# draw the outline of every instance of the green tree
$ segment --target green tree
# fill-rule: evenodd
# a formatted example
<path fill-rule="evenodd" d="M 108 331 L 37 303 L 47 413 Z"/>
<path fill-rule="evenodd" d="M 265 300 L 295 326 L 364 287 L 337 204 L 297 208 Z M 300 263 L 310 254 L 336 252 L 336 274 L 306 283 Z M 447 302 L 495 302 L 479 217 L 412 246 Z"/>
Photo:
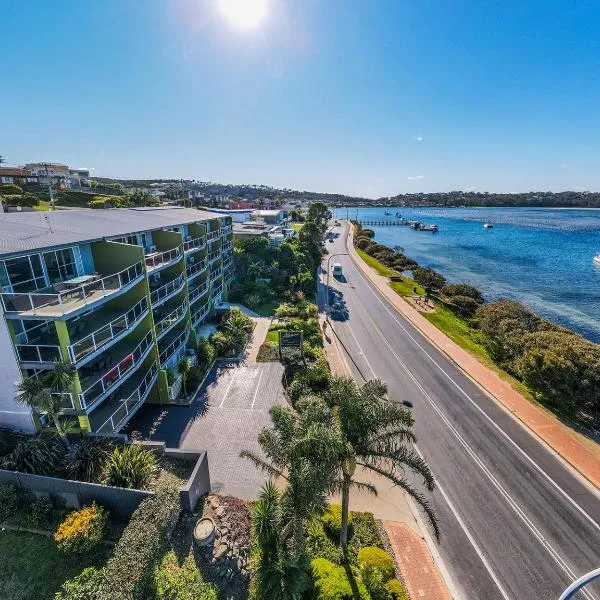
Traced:
<path fill-rule="evenodd" d="M 428 267 L 417 267 L 412 270 L 414 280 L 424 288 L 427 295 L 429 295 L 433 292 L 441 290 L 446 285 L 446 281 L 443 275 Z"/>
<path fill-rule="evenodd" d="M 189 357 L 184 357 L 178 362 L 177 367 L 178 372 L 182 377 L 182 381 L 184 396 L 187 396 L 187 383 L 189 374 L 192 367 L 191 361 Z"/>
<path fill-rule="evenodd" d="M 437 520 L 425 497 L 409 481 L 405 474 L 410 471 L 421 477 L 428 491 L 434 490 L 434 479 L 426 463 L 415 451 L 408 448 L 405 443 L 414 443 L 416 438 L 412 428 L 414 420 L 410 412 L 400 405 L 387 399 L 387 386 L 379 380 L 371 380 L 359 387 L 353 379 L 341 377 L 332 377 L 328 391 L 323 394 L 335 414 L 340 438 L 336 446 L 340 449 L 337 457 L 338 467 L 336 486 L 342 496 L 342 522 L 340 543 L 346 555 L 348 540 L 348 513 L 350 492 L 352 488 L 362 489 L 376 495 L 378 490 L 370 483 L 358 481 L 355 476 L 357 465 L 367 472 L 380 475 L 408 493 L 424 511 L 436 537 L 440 538 Z"/>
<path fill-rule="evenodd" d="M 316 224 L 322 234 L 326 230 L 328 221 L 332 218 L 332 213 L 326 205 L 321 202 L 313 202 L 308 206 L 307 217 L 307 221 L 311 221 Z"/>

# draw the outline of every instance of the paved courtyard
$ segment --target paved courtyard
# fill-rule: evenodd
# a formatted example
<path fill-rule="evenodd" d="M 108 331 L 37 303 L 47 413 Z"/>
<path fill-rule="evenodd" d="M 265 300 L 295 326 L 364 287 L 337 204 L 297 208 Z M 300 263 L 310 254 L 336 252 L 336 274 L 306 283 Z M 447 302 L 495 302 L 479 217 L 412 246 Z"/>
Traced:
<path fill-rule="evenodd" d="M 283 366 L 279 363 L 258 363 L 215 367 L 210 373 L 205 384 L 190 406 L 166 406 L 150 405 L 144 406 L 128 425 L 128 433 L 138 432 L 146 439 L 166 442 L 168 447 L 174 447 L 207 450 L 208 454 L 212 488 L 215 493 L 240 497 L 246 499 L 256 499 L 259 491 L 267 478 L 247 460 L 239 457 L 240 451 L 244 449 L 260 452 L 257 437 L 262 428 L 271 424 L 269 409 L 275 405 L 286 405 L 282 384 Z"/>

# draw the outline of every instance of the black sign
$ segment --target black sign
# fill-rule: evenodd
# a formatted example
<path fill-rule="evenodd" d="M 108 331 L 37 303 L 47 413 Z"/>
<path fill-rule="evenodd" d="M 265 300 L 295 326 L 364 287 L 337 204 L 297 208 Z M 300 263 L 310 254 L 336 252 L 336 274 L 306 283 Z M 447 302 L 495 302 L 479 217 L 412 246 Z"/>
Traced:
<path fill-rule="evenodd" d="M 302 349 L 303 343 L 303 335 L 302 331 L 279 331 L 279 344 L 281 348 L 297 348 Z"/>

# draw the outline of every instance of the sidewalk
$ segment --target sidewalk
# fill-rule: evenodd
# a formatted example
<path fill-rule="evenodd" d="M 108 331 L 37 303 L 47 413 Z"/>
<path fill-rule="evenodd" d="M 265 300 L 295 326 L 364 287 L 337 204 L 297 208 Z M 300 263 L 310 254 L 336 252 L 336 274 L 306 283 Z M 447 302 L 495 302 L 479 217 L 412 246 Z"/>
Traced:
<path fill-rule="evenodd" d="M 482 364 L 474 357 L 455 343 L 426 319 L 413 307 L 389 287 L 387 278 L 380 275 L 365 263 L 356 252 L 353 245 L 353 232 L 350 228 L 346 242 L 349 255 L 358 267 L 372 282 L 383 296 L 436 346 L 464 371 L 551 448 L 569 463 L 595 486 L 600 487 L 600 446 L 562 424 L 555 416 L 530 402 L 515 390 L 508 381 L 503 380 L 496 372 Z"/>
<path fill-rule="evenodd" d="M 252 336 L 252 339 L 246 350 L 245 362 L 251 365 L 256 363 L 256 359 L 260 348 L 265 340 L 267 333 L 272 321 L 271 317 L 251 317 L 255 324 Z"/>

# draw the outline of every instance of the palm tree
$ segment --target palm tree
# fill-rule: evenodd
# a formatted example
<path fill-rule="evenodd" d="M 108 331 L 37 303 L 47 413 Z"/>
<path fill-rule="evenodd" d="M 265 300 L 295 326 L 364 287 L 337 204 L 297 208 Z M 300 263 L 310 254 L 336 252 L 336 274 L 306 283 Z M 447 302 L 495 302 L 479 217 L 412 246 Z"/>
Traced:
<path fill-rule="evenodd" d="M 404 444 L 417 441 L 412 428 L 414 420 L 410 412 L 400 405 L 389 400 L 386 395 L 387 386 L 379 380 L 371 380 L 359 387 L 353 379 L 333 376 L 326 397 L 336 417 L 340 437 L 339 441 L 338 468 L 335 486 L 342 496 L 342 520 L 340 543 L 345 555 L 348 547 L 348 513 L 351 488 L 362 489 L 376 495 L 378 490 L 372 484 L 355 480 L 356 466 L 384 477 L 408 493 L 426 513 L 435 536 L 439 541 L 439 530 L 436 518 L 425 497 L 406 479 L 405 472 L 411 471 L 422 478 L 424 484 L 429 491 L 433 490 L 436 483 L 426 463 L 416 452 Z"/>
<path fill-rule="evenodd" d="M 192 367 L 191 360 L 187 357 L 183 357 L 179 362 L 177 366 L 178 371 L 182 376 L 182 381 L 184 393 L 184 396 L 187 396 L 187 382 L 190 371 Z"/>
<path fill-rule="evenodd" d="M 281 503 L 285 525 L 281 532 L 282 542 L 290 541 L 292 556 L 298 560 L 304 553 L 305 524 L 313 515 L 321 513 L 326 506 L 327 493 L 332 489 L 335 472 L 335 461 L 338 450 L 337 443 L 338 437 L 332 412 L 322 400 L 316 399 L 307 403 L 305 410 L 299 414 L 290 408 L 275 407 L 270 410 L 273 423 L 273 429 L 264 428 L 257 439 L 267 459 L 247 450 L 240 452 L 241 456 L 249 459 L 272 478 L 282 478 L 287 484 L 281 498 Z"/>
<path fill-rule="evenodd" d="M 55 363 L 54 369 L 42 379 L 32 377 L 24 379 L 18 384 L 16 401 L 40 413 L 48 414 L 52 420 L 56 429 L 66 446 L 70 447 L 64 426 L 59 416 L 63 408 L 62 395 L 71 391 L 74 379 L 74 370 L 72 364 L 65 362 Z"/>

